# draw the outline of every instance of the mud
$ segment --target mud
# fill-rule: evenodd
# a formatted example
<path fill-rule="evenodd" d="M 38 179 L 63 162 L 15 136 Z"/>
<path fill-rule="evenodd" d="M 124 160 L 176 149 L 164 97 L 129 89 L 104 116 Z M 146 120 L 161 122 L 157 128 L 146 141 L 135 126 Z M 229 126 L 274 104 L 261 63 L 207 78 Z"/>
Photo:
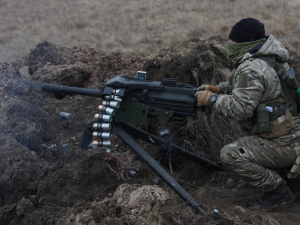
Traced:
<path fill-rule="evenodd" d="M 261 195 L 260 191 L 246 187 L 244 183 L 227 173 L 218 173 L 183 158 L 174 156 L 173 160 L 174 178 L 195 198 L 207 208 L 207 215 L 201 215 L 191 208 L 165 184 L 152 185 L 156 175 L 122 142 L 114 135 L 111 140 L 113 144 L 109 149 L 100 147 L 92 150 L 81 150 L 79 146 L 85 125 L 93 119 L 101 102 L 99 98 L 85 96 L 57 95 L 41 91 L 41 83 L 49 83 L 96 89 L 113 77 L 122 74 L 135 77 L 138 70 L 146 70 L 149 81 L 172 77 L 195 86 L 203 84 L 215 84 L 226 79 L 232 67 L 225 50 L 225 41 L 218 37 L 213 37 L 208 40 L 193 39 L 167 49 L 162 49 L 159 54 L 143 58 L 138 57 L 124 58 L 118 53 L 107 54 L 90 49 L 74 48 L 70 49 L 46 42 L 39 44 L 28 56 L 9 63 L 0 63 L 0 201 L 0 224 L 180 224 L 298 224 L 299 203 L 295 203 L 266 211 L 258 210 L 250 210 L 245 207 L 247 199 Z M 183 147 L 183 139 L 187 149 L 217 162 L 219 158 L 219 149 L 243 135 L 234 121 L 222 118 L 207 109 L 188 119 L 188 125 L 173 143 Z M 156 135 L 161 128 L 165 128 L 167 123 L 162 120 L 149 121 L 148 125 L 140 127 Z M 299 57 L 293 52 L 289 63 L 294 67 L 295 73 L 299 73 Z M 158 150 L 149 144 L 138 142 L 154 157 Z M 60 112 L 72 113 L 73 118 L 69 120 L 59 117 Z M 62 145 L 68 144 L 68 151 L 64 153 Z M 171 132 L 177 131 L 178 126 L 170 126 Z M 165 159 L 162 164 L 168 171 L 168 163 Z M 130 176 L 128 171 L 135 171 L 137 176 Z"/>

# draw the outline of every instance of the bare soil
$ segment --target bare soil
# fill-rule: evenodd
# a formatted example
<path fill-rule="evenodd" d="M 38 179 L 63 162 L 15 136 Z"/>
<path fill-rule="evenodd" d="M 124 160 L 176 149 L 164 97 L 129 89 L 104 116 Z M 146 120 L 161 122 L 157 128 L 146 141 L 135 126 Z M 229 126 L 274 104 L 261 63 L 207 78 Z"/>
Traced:
<path fill-rule="evenodd" d="M 186 82 L 194 86 L 204 83 L 216 84 L 227 79 L 228 74 L 232 66 L 227 56 L 224 46 L 226 42 L 220 37 L 213 37 L 208 40 L 192 39 L 170 48 L 162 49 L 156 56 L 123 58 L 120 53 L 109 53 L 97 52 L 93 49 L 74 48 L 70 49 L 47 42 L 39 44 L 25 57 L 10 63 L 0 63 L 0 219 L 0 224 L 164 224 L 299 224 L 299 202 L 267 210 L 246 209 L 246 200 L 259 196 L 262 191 L 246 187 L 244 182 L 226 173 L 218 173 L 188 160 L 174 156 L 174 178 L 195 198 L 207 208 L 207 215 L 198 214 L 190 207 L 165 184 L 152 185 L 156 175 L 123 143 L 116 137 L 111 137 L 112 145 L 109 150 L 100 147 L 92 150 L 81 150 L 79 146 L 83 130 L 86 124 L 93 119 L 102 100 L 94 97 L 65 95 L 59 96 L 41 91 L 41 83 L 49 83 L 97 89 L 111 78 L 121 74 L 134 77 L 138 70 L 146 70 L 150 80 L 160 80 L 165 77 L 174 77 L 181 81 L 182 77 L 182 64 L 186 69 Z M 219 150 L 225 145 L 244 135 L 234 121 L 223 118 L 208 110 L 188 120 L 188 125 L 185 133 L 174 142 L 182 147 L 185 138 L 187 149 L 217 162 L 219 161 Z M 150 120 L 148 126 L 142 128 L 155 135 L 164 125 Z M 290 63 L 296 73 L 300 74 L 299 57 L 292 51 Z M 143 142 L 138 142 L 154 157 L 157 149 Z M 68 112 L 74 116 L 70 121 L 59 117 L 59 112 Z M 134 177 L 128 175 L 132 169 L 138 174 Z M 63 153 L 63 144 L 68 144 L 68 151 Z M 167 170 L 167 163 L 161 163 Z"/>

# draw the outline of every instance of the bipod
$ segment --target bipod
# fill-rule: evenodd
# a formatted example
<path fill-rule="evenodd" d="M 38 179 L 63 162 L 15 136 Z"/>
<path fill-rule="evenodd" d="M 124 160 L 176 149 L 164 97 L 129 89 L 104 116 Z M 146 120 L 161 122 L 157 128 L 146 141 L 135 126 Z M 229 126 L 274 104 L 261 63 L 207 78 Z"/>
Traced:
<path fill-rule="evenodd" d="M 159 176 L 163 180 L 184 200 L 190 205 L 197 210 L 203 214 L 205 214 L 205 206 L 201 204 L 188 193 L 184 188 L 180 186 L 174 178 L 161 167 L 159 163 L 148 154 L 133 138 L 134 137 L 148 142 L 154 145 L 161 147 L 166 141 L 162 139 L 147 132 L 129 124 L 124 123 L 112 122 L 112 133 L 116 135 L 129 147 Z M 195 154 L 191 152 L 185 150 L 175 145 L 170 142 L 169 145 L 174 153 L 181 155 L 194 161 L 201 164 L 217 170 L 224 170 L 223 167 L 209 160 Z"/>

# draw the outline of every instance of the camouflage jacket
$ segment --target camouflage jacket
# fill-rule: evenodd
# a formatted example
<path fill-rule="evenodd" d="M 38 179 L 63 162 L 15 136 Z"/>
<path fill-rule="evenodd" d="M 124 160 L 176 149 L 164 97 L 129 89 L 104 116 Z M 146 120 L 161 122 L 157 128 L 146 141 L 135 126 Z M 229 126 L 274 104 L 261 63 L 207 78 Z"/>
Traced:
<path fill-rule="evenodd" d="M 243 56 L 238 59 L 235 66 L 236 70 L 228 82 L 221 82 L 219 85 L 221 90 L 213 107 L 217 112 L 226 116 L 237 120 L 241 125 L 241 126 L 247 130 L 253 129 L 251 121 L 250 122 L 259 103 L 265 102 L 280 97 L 284 97 L 283 91 L 281 87 L 279 78 L 275 70 L 264 61 L 254 57 L 265 56 L 275 56 L 277 61 L 286 62 L 290 55 L 285 47 L 271 35 L 270 35 L 258 51 L 252 54 L 248 52 Z M 255 133 L 254 131 L 249 133 Z M 286 64 L 288 68 L 287 62 Z"/>

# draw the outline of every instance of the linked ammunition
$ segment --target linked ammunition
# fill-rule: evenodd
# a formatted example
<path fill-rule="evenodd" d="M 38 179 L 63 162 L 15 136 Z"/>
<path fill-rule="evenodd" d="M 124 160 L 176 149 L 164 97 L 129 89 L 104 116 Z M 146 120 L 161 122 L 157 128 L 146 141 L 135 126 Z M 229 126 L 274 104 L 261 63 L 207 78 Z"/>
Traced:
<path fill-rule="evenodd" d="M 120 91 L 120 89 L 115 89 L 111 91 L 112 92 L 110 93 L 114 95 L 119 93 Z"/>
<path fill-rule="evenodd" d="M 103 140 L 99 141 L 95 141 L 91 142 L 96 146 L 101 147 L 110 147 L 111 143 L 110 140 Z"/>
<path fill-rule="evenodd" d="M 110 135 L 112 134 L 105 132 L 93 132 L 93 136 L 95 137 L 99 137 L 105 139 L 110 139 Z"/>
<path fill-rule="evenodd" d="M 102 129 L 103 130 L 111 130 L 111 124 L 109 123 L 94 123 L 93 126 L 94 129 L 98 130 Z"/>
<path fill-rule="evenodd" d="M 115 115 L 115 110 L 111 108 L 106 107 L 102 105 L 100 105 L 99 104 L 98 109 L 100 109 L 100 111 L 110 115 Z"/>
<path fill-rule="evenodd" d="M 122 98 L 118 96 L 112 95 L 107 95 L 106 97 L 105 95 L 105 100 L 111 100 L 119 102 L 122 102 Z"/>
<path fill-rule="evenodd" d="M 98 108 L 102 113 L 105 113 L 110 115 L 114 115 L 115 114 L 115 110 L 111 108 L 103 106 L 104 105 L 99 105 Z"/>
<path fill-rule="evenodd" d="M 119 108 L 120 104 L 120 102 L 114 101 L 104 101 L 101 103 L 105 106 L 108 106 L 114 108 Z"/>
<path fill-rule="evenodd" d="M 112 122 L 112 120 L 113 116 L 111 115 L 99 114 L 95 114 L 94 118 L 95 118 L 101 121 L 108 122 Z"/>

